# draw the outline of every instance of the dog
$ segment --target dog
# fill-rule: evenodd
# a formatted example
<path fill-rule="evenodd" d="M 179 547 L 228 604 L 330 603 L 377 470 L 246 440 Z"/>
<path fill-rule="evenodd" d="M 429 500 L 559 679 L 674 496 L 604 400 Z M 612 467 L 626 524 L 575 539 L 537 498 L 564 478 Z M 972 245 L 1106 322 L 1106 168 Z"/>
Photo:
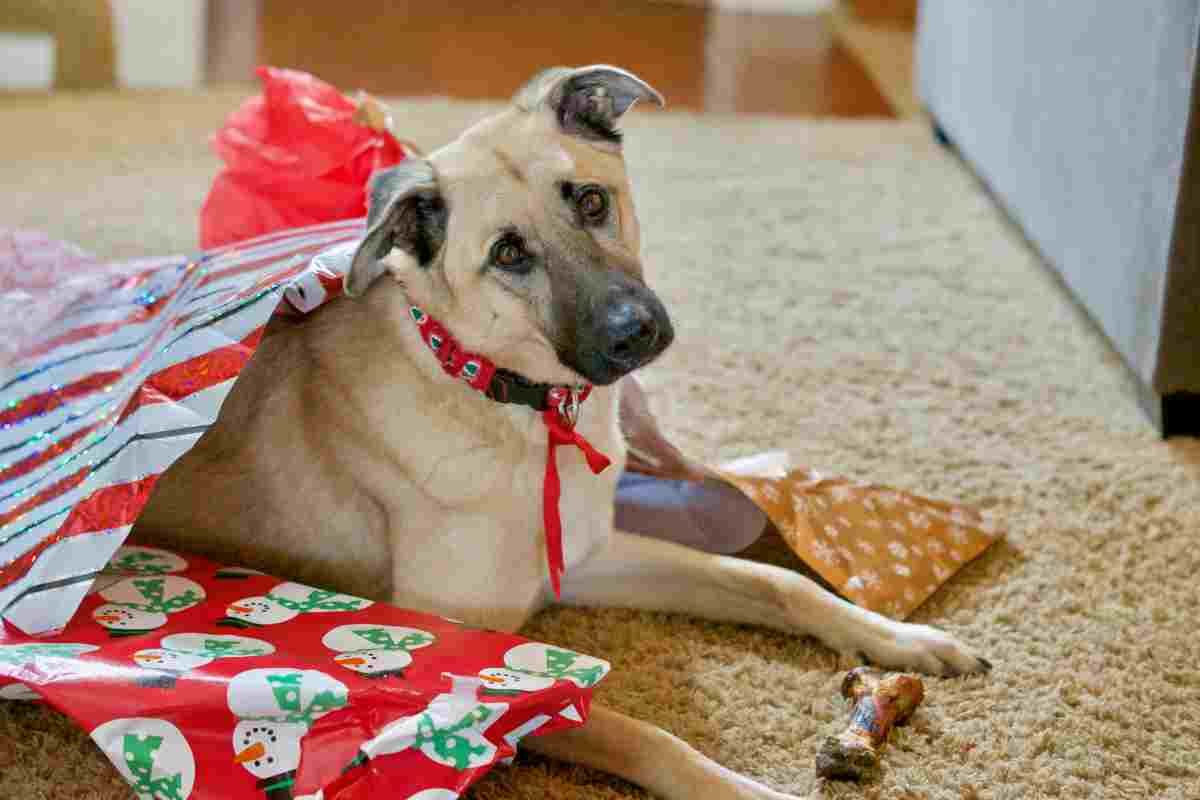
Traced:
<path fill-rule="evenodd" d="M 366 235 L 354 252 L 344 284 L 349 298 L 325 305 L 300 321 L 275 320 L 208 432 L 165 474 L 134 531 L 140 539 L 499 630 L 514 631 L 553 600 L 561 573 L 561 602 L 677 612 L 813 636 L 836 651 L 860 655 L 886 667 L 953 675 L 988 670 L 990 665 L 953 637 L 930 627 L 896 622 L 843 601 L 798 573 L 749 560 L 713 555 L 613 529 L 614 492 L 627 453 L 617 421 L 621 378 L 661 355 L 674 337 L 668 312 L 643 279 L 639 224 L 623 157 L 619 119 L 639 100 L 662 105 L 660 93 L 630 72 L 609 66 L 548 69 L 520 90 L 509 108 L 479 123 L 425 159 L 411 159 L 372 177 Z M 782 799 L 787 796 L 715 764 L 674 736 L 597 704 L 583 727 L 526 741 L 531 750 L 616 774 L 668 800 Z M 555 569 L 556 543 L 545 535 L 555 510 L 564 521 L 560 565 Z M 555 507 L 546 491 L 548 453 L 556 465 L 562 491 Z M 491 364 L 498 370 L 488 396 L 472 381 Z M 611 460 L 613 467 L 595 475 L 588 444 Z M 546 431 L 556 425 L 566 447 L 552 447 Z"/>

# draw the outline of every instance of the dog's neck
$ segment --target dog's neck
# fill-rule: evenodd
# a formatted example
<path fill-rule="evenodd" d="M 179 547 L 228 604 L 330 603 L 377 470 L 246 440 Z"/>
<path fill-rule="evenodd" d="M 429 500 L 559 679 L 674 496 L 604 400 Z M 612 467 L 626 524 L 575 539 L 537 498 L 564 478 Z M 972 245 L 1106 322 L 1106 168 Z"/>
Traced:
<path fill-rule="evenodd" d="M 426 396 L 426 405 L 455 418 L 468 428 L 489 430 L 488 440 L 508 440 L 514 435 L 527 445 L 545 449 L 546 432 L 540 412 L 526 406 L 499 403 L 468 387 L 462 379 L 447 374 L 422 337 L 410 313 L 411 303 L 403 287 L 395 282 L 383 280 L 359 301 L 338 303 L 333 306 L 354 306 L 344 311 L 360 317 L 359 322 L 369 322 L 370 334 L 362 335 L 360 326 L 339 324 L 329 326 L 328 333 L 342 333 L 358 329 L 361 335 L 359 353 L 376 369 L 387 363 L 388 371 L 403 370 L 408 374 L 395 374 L 389 383 L 406 391 L 419 391 Z M 609 457 L 624 464 L 624 444 L 619 431 L 617 416 L 619 404 L 619 384 L 594 388 L 581 410 L 577 429 Z"/>

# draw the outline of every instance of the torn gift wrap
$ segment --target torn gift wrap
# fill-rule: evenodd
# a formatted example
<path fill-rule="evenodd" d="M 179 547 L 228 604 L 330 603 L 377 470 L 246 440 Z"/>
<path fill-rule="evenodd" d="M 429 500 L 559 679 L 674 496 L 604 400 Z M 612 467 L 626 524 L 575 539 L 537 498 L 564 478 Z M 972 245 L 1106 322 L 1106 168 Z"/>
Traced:
<path fill-rule="evenodd" d="M 511 759 L 521 738 L 581 726 L 588 716 L 592 689 L 610 668 L 600 659 L 503 633 L 466 627 L 453 621 L 214 564 L 201 558 L 133 545 L 119 549 L 71 624 L 51 637 L 28 637 L 7 626 L 0 629 L 0 698 L 44 700 L 85 728 L 139 797 L 161 800 L 288 800 L 292 798 L 456 797 L 496 763 Z M 223 621 L 246 597 L 273 598 L 272 605 L 292 612 L 231 633 Z"/>
<path fill-rule="evenodd" d="M 36 235 L 0 230 L 0 472 L 0 616 L 27 634 L 49 631 L 64 626 L 81 601 L 91 580 L 124 540 L 163 470 L 193 445 L 213 420 L 240 370 L 247 364 L 287 284 L 308 268 L 313 254 L 361 236 L 362 221 L 350 221 L 262 237 L 252 242 L 218 249 L 193 258 L 164 258 L 106 267 L 72 247 Z M 76 277 L 61 286 L 29 272 L 29 265 L 59 262 L 70 263 Z"/>

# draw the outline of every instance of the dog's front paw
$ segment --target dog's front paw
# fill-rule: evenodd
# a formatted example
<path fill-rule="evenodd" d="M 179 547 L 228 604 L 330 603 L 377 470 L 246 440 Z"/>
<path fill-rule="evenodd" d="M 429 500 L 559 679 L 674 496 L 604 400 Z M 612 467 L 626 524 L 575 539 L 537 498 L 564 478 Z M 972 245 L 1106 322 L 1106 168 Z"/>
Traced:
<path fill-rule="evenodd" d="M 967 646 L 950 635 L 930 626 L 904 623 L 891 623 L 884 633 L 861 645 L 857 654 L 871 663 L 886 668 L 902 670 L 913 670 L 935 675 L 952 676 L 991 671 L 992 665 L 988 660 L 977 655 Z"/>

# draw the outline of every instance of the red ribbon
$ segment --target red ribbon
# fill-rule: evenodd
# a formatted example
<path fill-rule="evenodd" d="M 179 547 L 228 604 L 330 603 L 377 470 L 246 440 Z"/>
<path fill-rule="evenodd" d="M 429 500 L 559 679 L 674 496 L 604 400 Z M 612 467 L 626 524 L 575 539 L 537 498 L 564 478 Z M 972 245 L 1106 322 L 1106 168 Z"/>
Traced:
<path fill-rule="evenodd" d="M 561 597 L 561 577 L 565 570 L 562 536 L 562 524 L 559 509 L 561 487 L 556 458 L 557 446 L 572 445 L 581 449 L 592 472 L 597 475 L 610 465 L 610 460 L 575 430 L 574 416 L 578 406 L 590 392 L 590 386 L 574 397 L 569 387 L 557 386 L 550 390 L 547 397 L 550 407 L 542 412 L 548 435 L 548 449 L 543 491 L 543 516 L 548 567 L 551 583 L 556 599 Z M 463 350 L 445 327 L 418 307 L 411 306 L 410 314 L 423 340 L 449 375 L 463 379 L 474 389 L 486 393 L 496 370 L 495 364 L 482 355 Z M 568 402 L 574 404 L 570 415 L 564 410 Z"/>
<path fill-rule="evenodd" d="M 556 599 L 561 598 L 561 576 L 565 571 L 565 564 L 562 539 L 562 526 L 559 504 L 561 489 L 556 456 L 556 448 L 563 445 L 573 445 L 581 450 L 593 474 L 598 474 L 608 467 L 612 461 L 597 450 L 580 434 L 574 429 L 574 425 L 555 407 L 542 412 L 548 435 L 548 447 L 543 494 L 543 512 L 547 557 L 551 583 Z"/>

